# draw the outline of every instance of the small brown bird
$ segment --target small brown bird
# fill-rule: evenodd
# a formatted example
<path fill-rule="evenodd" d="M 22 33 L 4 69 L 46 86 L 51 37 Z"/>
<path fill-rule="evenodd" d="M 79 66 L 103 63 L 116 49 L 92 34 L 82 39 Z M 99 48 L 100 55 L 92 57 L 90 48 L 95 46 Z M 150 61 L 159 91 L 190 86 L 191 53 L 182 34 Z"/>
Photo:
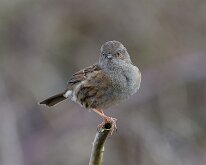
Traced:
<path fill-rule="evenodd" d="M 139 88 L 141 80 L 141 74 L 138 68 L 132 64 L 131 60 L 126 48 L 118 41 L 108 41 L 102 45 L 100 54 L 99 63 L 93 65 L 77 72 L 69 79 L 67 89 L 63 92 L 59 94 L 53 96 L 39 103 L 44 104 L 50 107 L 68 98 L 69 98 L 73 101 L 78 103 L 84 107 L 92 110 L 98 114 L 103 118 L 103 123 L 99 125 L 100 129 L 104 124 L 108 122 L 112 124 L 112 130 L 116 129 L 116 119 L 105 115 L 103 109 L 109 108 L 111 106 L 116 104 L 132 95 L 137 92 Z"/>

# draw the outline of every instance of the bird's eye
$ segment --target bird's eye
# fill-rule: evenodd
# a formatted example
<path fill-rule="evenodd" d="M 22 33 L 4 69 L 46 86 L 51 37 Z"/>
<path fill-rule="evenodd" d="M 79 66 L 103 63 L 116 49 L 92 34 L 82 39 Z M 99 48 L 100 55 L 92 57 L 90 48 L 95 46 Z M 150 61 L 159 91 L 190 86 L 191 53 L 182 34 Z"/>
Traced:
<path fill-rule="evenodd" d="M 116 53 L 117 57 L 120 57 L 122 54 L 119 52 Z"/>
<path fill-rule="evenodd" d="M 122 60 L 126 59 L 125 58 L 123 54 L 119 52 L 116 53 L 118 58 Z"/>

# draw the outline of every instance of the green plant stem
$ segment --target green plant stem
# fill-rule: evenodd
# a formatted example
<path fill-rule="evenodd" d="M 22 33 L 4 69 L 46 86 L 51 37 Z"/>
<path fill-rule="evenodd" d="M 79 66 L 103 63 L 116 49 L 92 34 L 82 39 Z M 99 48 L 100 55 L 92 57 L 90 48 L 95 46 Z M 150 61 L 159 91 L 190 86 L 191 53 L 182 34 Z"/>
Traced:
<path fill-rule="evenodd" d="M 104 144 L 111 130 L 111 123 L 105 123 L 105 124 L 101 130 L 98 130 L 95 136 L 95 138 L 93 142 L 92 150 L 90 160 L 89 165 L 102 165 L 103 160 L 104 148 Z"/>

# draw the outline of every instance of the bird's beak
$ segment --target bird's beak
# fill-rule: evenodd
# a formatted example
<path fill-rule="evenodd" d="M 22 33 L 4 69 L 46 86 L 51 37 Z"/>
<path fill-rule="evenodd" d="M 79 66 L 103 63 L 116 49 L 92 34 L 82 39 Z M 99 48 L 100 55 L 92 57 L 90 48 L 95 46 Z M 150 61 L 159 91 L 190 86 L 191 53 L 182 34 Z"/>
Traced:
<path fill-rule="evenodd" d="M 107 54 L 107 58 L 110 59 L 112 58 L 112 54 Z"/>

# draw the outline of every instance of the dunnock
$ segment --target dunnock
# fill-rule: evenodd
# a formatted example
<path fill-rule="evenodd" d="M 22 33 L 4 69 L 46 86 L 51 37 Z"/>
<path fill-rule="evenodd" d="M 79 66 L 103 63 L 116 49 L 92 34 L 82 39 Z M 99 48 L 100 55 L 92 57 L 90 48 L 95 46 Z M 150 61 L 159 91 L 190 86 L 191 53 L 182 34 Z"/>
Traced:
<path fill-rule="evenodd" d="M 102 45 L 100 54 L 99 63 L 93 65 L 75 73 L 68 82 L 68 86 L 66 90 L 59 94 L 53 96 L 39 103 L 44 104 L 50 107 L 68 98 L 75 102 L 79 103 L 81 105 L 86 108 L 91 109 L 102 117 L 104 121 L 99 127 L 108 122 L 112 124 L 113 131 L 116 127 L 116 119 L 105 115 L 103 110 L 126 99 L 130 96 L 137 92 L 139 88 L 141 80 L 141 74 L 138 68 L 132 64 L 131 60 L 126 48 L 118 41 L 108 41 Z"/>

